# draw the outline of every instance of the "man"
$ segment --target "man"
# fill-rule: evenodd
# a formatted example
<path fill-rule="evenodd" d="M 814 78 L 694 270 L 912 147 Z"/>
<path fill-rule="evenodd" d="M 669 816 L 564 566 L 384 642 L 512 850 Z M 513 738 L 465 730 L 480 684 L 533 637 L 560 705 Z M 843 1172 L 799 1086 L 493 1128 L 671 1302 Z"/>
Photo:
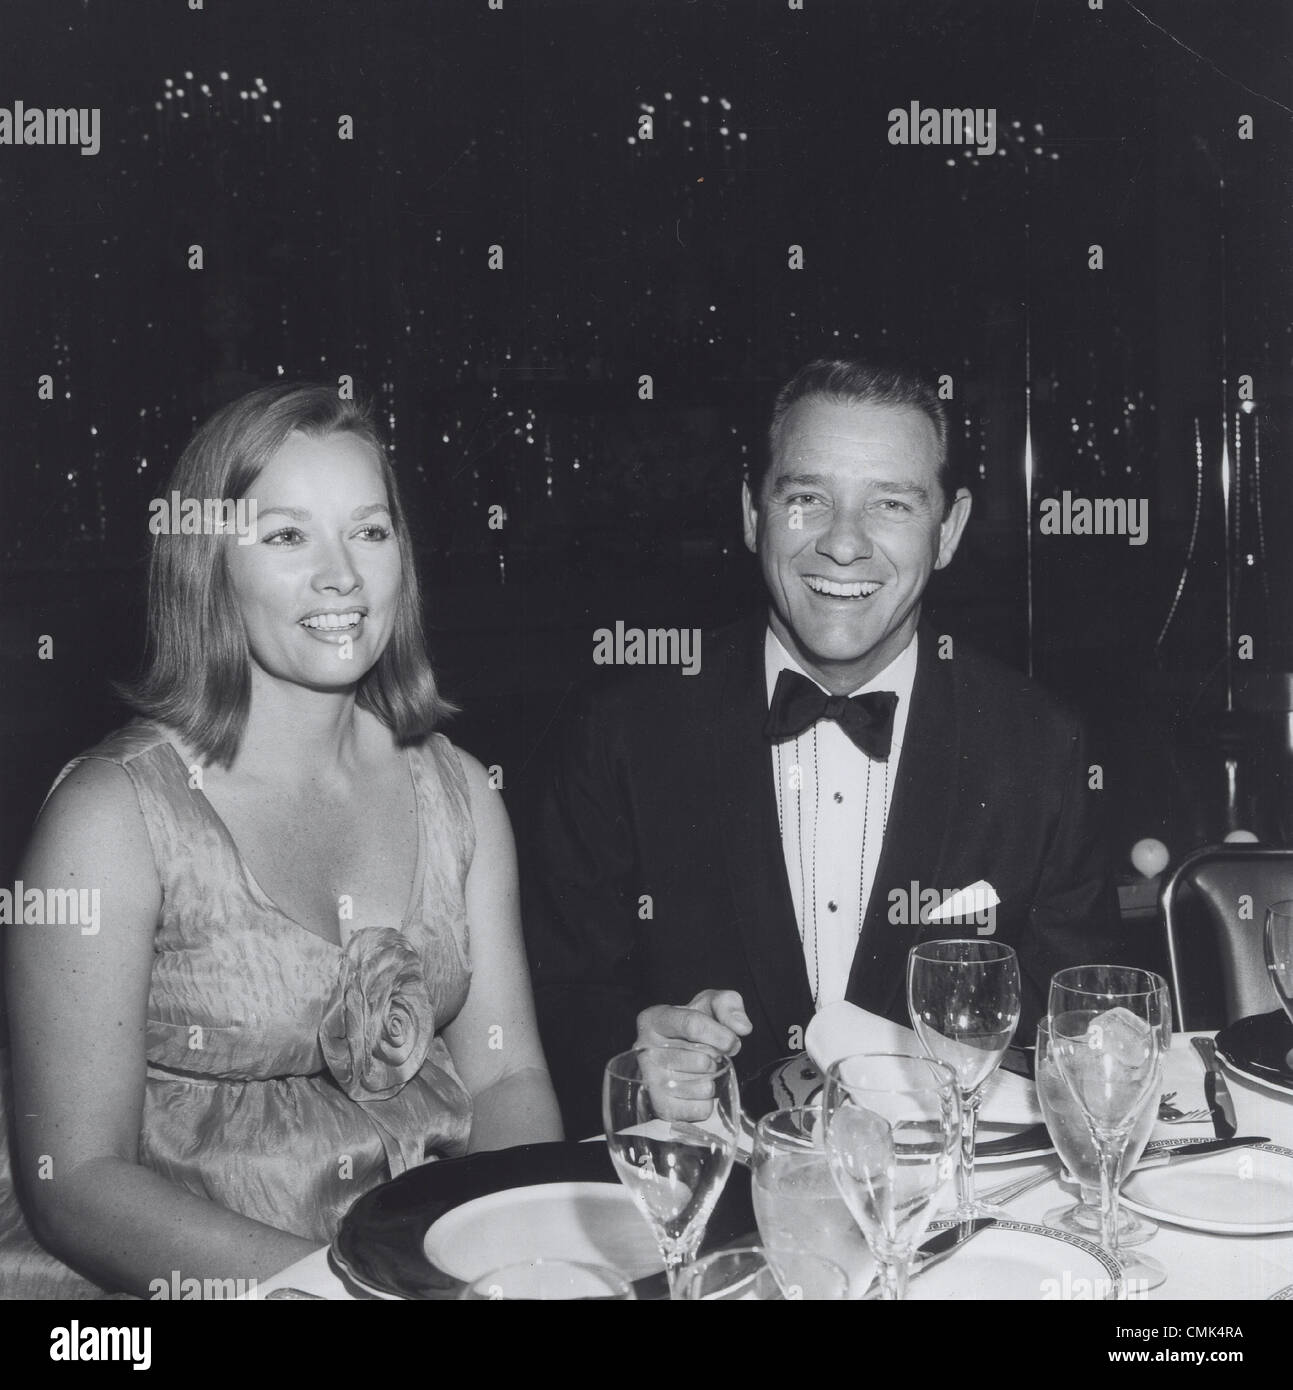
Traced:
<path fill-rule="evenodd" d="M 1057 967 L 1122 957 L 1117 904 L 1097 826 L 1099 807 L 1078 722 L 1061 704 L 1021 676 L 920 623 L 922 595 L 933 571 L 951 563 L 971 510 L 970 495 L 949 482 L 946 416 L 934 390 L 911 373 L 850 361 L 817 361 L 798 371 L 777 395 L 764 465 L 742 485 L 745 542 L 760 560 L 768 609 L 706 639 L 698 675 L 667 667 L 622 678 L 584 699 L 570 717 L 538 823 L 537 891 L 525 917 L 542 1033 L 569 1134 L 596 1132 L 603 1062 L 636 1042 L 657 1047 L 678 1039 L 739 1056 L 741 1076 L 799 1048 L 814 1010 L 840 998 L 906 1023 L 905 957 L 921 938 L 990 936 L 1018 950 L 1025 994 L 1020 1036 L 1028 1037 Z M 945 901 L 952 920 L 927 919 Z M 968 902 L 954 893 L 986 883 Z"/>

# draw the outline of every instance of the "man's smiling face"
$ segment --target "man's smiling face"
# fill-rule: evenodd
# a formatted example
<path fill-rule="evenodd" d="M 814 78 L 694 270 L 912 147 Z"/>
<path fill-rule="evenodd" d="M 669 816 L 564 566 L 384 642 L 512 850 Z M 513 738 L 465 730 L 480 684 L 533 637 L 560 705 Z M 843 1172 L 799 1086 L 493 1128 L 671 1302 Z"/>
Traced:
<path fill-rule="evenodd" d="M 938 478 L 939 449 L 934 424 L 922 411 L 912 408 L 839 402 L 819 395 L 798 400 L 784 417 L 776 451 L 756 500 L 745 486 L 742 495 L 746 546 L 758 554 L 771 601 L 770 625 L 783 644 L 832 693 L 848 693 L 881 671 L 910 642 L 919 618 L 921 597 L 932 572 L 950 563 L 970 512 L 970 495 L 962 488 L 949 508 Z"/>

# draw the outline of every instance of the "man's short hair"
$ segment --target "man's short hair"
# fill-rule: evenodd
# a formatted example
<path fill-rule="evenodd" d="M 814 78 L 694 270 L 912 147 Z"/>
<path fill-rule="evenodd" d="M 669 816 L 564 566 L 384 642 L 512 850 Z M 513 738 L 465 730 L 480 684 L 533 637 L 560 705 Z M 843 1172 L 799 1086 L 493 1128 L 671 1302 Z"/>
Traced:
<path fill-rule="evenodd" d="M 818 397 L 837 403 L 913 409 L 921 411 L 934 427 L 938 448 L 937 479 L 944 493 L 945 507 L 950 507 L 956 491 L 948 444 L 948 423 L 946 409 L 934 386 L 917 370 L 904 364 L 886 364 L 854 358 L 837 359 L 819 358 L 798 369 L 779 389 L 772 409 L 765 449 L 758 454 L 749 474 L 750 491 L 757 502 L 772 464 L 776 458 L 785 418 L 797 401 Z"/>

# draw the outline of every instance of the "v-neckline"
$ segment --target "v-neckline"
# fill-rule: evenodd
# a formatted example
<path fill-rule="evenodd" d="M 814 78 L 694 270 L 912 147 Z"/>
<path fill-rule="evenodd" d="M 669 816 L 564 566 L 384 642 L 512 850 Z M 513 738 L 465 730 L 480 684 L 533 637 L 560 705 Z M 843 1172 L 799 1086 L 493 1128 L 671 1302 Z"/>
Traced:
<path fill-rule="evenodd" d="M 260 885 L 227 824 L 201 788 L 189 788 L 227 843 L 249 888 L 262 904 L 296 929 L 335 952 L 345 953 L 347 941 L 335 942 L 306 926 L 286 912 Z M 407 925 L 421 897 L 425 872 L 422 791 L 412 749 L 405 748 L 405 760 L 414 796 L 416 828 L 416 848 L 414 868 L 408 897 L 400 923 L 401 928 Z M 156 725 L 166 747 L 187 778 L 190 770 L 180 753 L 160 726 Z"/>

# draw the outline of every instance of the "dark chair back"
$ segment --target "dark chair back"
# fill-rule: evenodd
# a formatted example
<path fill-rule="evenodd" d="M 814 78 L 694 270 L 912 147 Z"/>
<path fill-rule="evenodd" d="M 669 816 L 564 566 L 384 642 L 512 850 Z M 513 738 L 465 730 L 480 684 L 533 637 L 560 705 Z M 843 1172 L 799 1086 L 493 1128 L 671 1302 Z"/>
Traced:
<path fill-rule="evenodd" d="M 1168 953 L 1171 989 L 1178 1030 L 1213 1026 L 1214 1021 L 1187 1017 L 1187 1002 L 1201 991 L 1182 929 L 1185 909 L 1192 898 L 1199 906 L 1215 944 L 1225 1022 L 1275 1009 L 1281 1005 L 1265 964 L 1263 945 L 1266 910 L 1272 903 L 1293 898 L 1293 850 L 1249 844 L 1226 844 L 1197 850 L 1181 862 L 1164 884 L 1160 900 Z"/>

